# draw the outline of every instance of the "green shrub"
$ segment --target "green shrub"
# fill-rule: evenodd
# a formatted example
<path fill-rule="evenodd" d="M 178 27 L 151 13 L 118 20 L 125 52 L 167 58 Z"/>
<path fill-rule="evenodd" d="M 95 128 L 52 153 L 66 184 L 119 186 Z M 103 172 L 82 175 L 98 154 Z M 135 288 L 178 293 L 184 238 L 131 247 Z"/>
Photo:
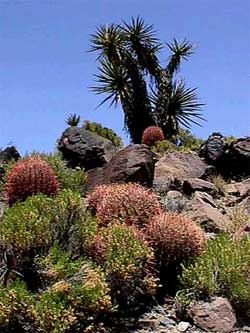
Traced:
<path fill-rule="evenodd" d="M 157 141 L 152 147 L 151 145 L 151 150 L 156 153 L 162 154 L 171 152 L 176 151 L 178 150 L 177 146 L 172 142 L 168 140 Z"/>
<path fill-rule="evenodd" d="M 37 325 L 35 309 L 35 301 L 33 296 L 28 292 L 26 287 L 23 282 L 18 281 L 14 284 L 13 284 L 7 288 L 0 287 L 0 332 L 3 333 L 22 333 L 27 332 L 31 333 L 37 331 Z"/>
<path fill-rule="evenodd" d="M 75 327 L 85 327 L 101 315 L 113 311 L 111 300 L 109 294 L 109 289 L 104 279 L 104 276 L 100 269 L 94 269 L 87 262 L 82 262 L 81 266 L 72 277 L 59 281 L 51 285 L 49 289 L 41 294 L 39 301 L 36 306 L 36 308 L 40 324 L 44 332 L 52 332 L 54 333 L 78 331 Z"/>
<path fill-rule="evenodd" d="M 95 242 L 93 250 L 93 259 L 102 266 L 107 276 L 107 280 L 111 290 L 111 294 L 115 304 L 119 305 L 121 309 L 132 310 L 135 305 L 139 306 L 141 300 L 151 297 L 155 294 L 157 287 L 157 280 L 154 274 L 154 256 L 152 251 L 141 236 L 139 231 L 133 227 L 124 225 L 114 224 L 110 224 L 108 227 L 101 229 L 95 238 Z"/>
<path fill-rule="evenodd" d="M 121 147 L 123 146 L 121 138 L 111 129 L 104 127 L 103 128 L 101 124 L 95 122 L 85 121 L 84 120 L 83 128 L 99 135 L 109 140 L 117 147 Z"/>
<path fill-rule="evenodd" d="M 36 156 L 31 156 L 18 161 L 11 169 L 8 173 L 6 183 L 5 183 L 3 196 L 5 201 L 11 204 L 15 203 L 17 201 L 23 201 L 29 196 L 35 195 L 41 193 L 51 196 L 58 194 L 58 183 L 57 178 L 54 173 L 52 169 L 47 162 Z"/>
<path fill-rule="evenodd" d="M 66 122 L 69 126 L 77 126 L 79 124 L 80 120 L 80 116 L 78 116 L 75 114 L 70 114 L 67 119 Z"/>
<path fill-rule="evenodd" d="M 52 240 L 50 229 L 51 210 L 51 206 L 54 200 L 41 194 L 38 195 L 30 197 L 29 196 L 25 202 L 17 203 L 11 207 L 5 209 L 2 221 L 0 225 L 0 242 L 1 246 L 5 246 L 9 245 L 19 251 L 24 252 L 34 249 L 45 248 L 51 244 Z"/>
<path fill-rule="evenodd" d="M 65 249 L 73 253 L 78 251 L 78 248 L 80 251 L 81 243 L 81 226 L 85 218 L 86 213 L 86 209 L 84 204 L 79 193 L 76 193 L 70 190 L 63 190 L 54 198 L 52 210 L 52 218 L 51 229 L 54 239 Z"/>
<path fill-rule="evenodd" d="M 65 161 L 63 161 L 60 155 L 61 154 L 56 153 L 54 154 L 35 154 L 46 160 L 52 168 L 57 177 L 60 187 L 61 190 L 65 190 L 68 189 L 73 191 L 74 192 L 78 192 L 81 194 L 85 193 L 84 192 L 84 185 L 86 180 L 86 176 L 83 170 L 79 169 L 76 169 L 68 168 Z"/>
<path fill-rule="evenodd" d="M 239 313 L 244 314 L 250 317 L 250 290 L 249 286 L 250 280 L 250 239 L 244 238 L 236 242 L 230 239 L 228 236 L 220 235 L 214 240 L 210 240 L 204 254 L 200 257 L 196 258 L 194 262 L 183 265 L 182 275 L 180 277 L 180 281 L 183 288 L 191 288 L 204 295 L 210 297 L 216 295 L 222 295 L 227 297 L 232 303 L 235 308 Z"/>
<path fill-rule="evenodd" d="M 161 207 L 156 194 L 140 185 L 138 184 L 128 183 L 126 184 L 112 184 L 108 186 L 106 184 L 103 189 L 101 185 L 88 195 L 87 200 L 89 202 L 97 202 L 96 198 L 100 198 L 96 208 L 96 218 L 99 225 L 106 225 L 116 220 L 129 225 L 136 225 L 140 227 L 148 223 L 153 216 L 161 212 Z M 99 191 L 99 195 L 95 193 Z M 92 200 L 94 196 L 94 200 Z"/>

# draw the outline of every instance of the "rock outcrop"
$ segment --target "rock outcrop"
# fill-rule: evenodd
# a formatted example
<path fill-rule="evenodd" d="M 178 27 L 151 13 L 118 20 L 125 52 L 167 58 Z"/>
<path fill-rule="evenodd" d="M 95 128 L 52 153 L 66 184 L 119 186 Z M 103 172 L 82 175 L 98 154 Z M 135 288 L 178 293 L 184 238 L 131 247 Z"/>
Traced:
<path fill-rule="evenodd" d="M 142 144 L 134 144 L 136 145 L 131 145 L 120 151 L 115 155 L 113 157 L 110 162 L 106 164 L 103 168 L 99 168 L 91 170 L 87 173 L 87 191 L 97 185 L 102 184 L 112 183 L 131 182 L 139 183 L 143 185 L 148 187 L 152 187 L 154 172 L 154 156 L 147 146 Z"/>
<path fill-rule="evenodd" d="M 95 168 L 100 167 L 109 162 L 113 156 L 117 152 L 116 147 L 112 143 L 112 142 L 96 134 L 82 128 L 73 126 L 66 129 L 59 140 L 58 144 L 58 148 L 61 153 L 63 157 L 67 162 L 68 166 L 74 168 L 78 166 L 88 170 Z"/>

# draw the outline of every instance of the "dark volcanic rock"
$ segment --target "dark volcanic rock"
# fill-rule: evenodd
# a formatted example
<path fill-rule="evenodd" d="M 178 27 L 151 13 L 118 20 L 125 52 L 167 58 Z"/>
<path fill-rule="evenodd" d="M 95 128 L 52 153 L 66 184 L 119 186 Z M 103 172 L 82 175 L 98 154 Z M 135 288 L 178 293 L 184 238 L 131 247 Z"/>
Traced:
<path fill-rule="evenodd" d="M 21 157 L 19 153 L 15 147 L 13 146 L 11 146 L 4 149 L 5 150 L 0 150 L 0 163 L 6 163 L 13 159 L 16 161 Z"/>
<path fill-rule="evenodd" d="M 225 143 L 225 140 L 222 135 L 216 134 L 212 134 L 203 144 L 199 152 L 200 157 L 204 158 L 205 162 L 212 165 L 216 168 L 217 172 L 228 178 L 236 178 L 246 177 L 250 175 L 250 137 L 240 138 L 234 141 L 229 145 Z"/>
<path fill-rule="evenodd" d="M 218 163 L 218 162 L 222 157 L 226 148 L 226 145 L 223 136 L 215 133 L 215 134 L 210 135 L 207 140 L 203 143 L 199 151 L 199 156 L 204 158 L 207 163 L 213 165 Z"/>
<path fill-rule="evenodd" d="M 20 154 L 14 146 L 11 146 L 4 149 L 5 150 L 0 150 L 0 181 L 4 175 L 4 168 L 3 166 L 4 164 L 10 162 L 8 161 L 14 160 L 16 161 L 21 158 Z"/>
<path fill-rule="evenodd" d="M 87 192 L 96 185 L 103 184 L 111 183 L 130 182 L 136 182 L 148 187 L 152 186 L 154 171 L 154 161 L 153 154 L 146 145 L 140 144 L 136 144 L 134 145 L 130 145 L 124 149 L 118 152 L 111 160 L 111 161 L 102 168 L 91 170 L 87 173 Z"/>
<path fill-rule="evenodd" d="M 66 129 L 63 133 L 58 143 L 58 148 L 61 152 L 64 158 L 67 162 L 69 167 L 75 167 L 79 166 L 87 170 L 102 166 L 111 160 L 112 156 L 115 154 L 116 150 L 115 146 L 110 141 L 87 130 L 73 126 Z"/>
<path fill-rule="evenodd" d="M 247 138 L 240 138 L 233 142 L 231 144 L 228 149 L 225 159 L 228 163 L 225 166 L 225 172 L 227 172 L 227 167 L 229 172 L 229 176 L 249 176 L 250 174 L 250 137 L 245 137 Z"/>

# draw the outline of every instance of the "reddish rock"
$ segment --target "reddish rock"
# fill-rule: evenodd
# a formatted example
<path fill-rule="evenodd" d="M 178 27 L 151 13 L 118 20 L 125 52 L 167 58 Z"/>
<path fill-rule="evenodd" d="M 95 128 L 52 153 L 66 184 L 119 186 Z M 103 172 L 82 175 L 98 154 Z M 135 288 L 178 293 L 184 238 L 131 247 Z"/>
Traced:
<path fill-rule="evenodd" d="M 166 192 L 169 190 L 174 188 L 174 184 L 178 184 L 181 185 L 185 179 L 192 178 L 199 178 L 203 176 L 206 172 L 207 166 L 199 156 L 194 152 L 183 153 L 179 152 L 172 152 L 165 155 L 157 162 L 155 166 L 154 185 L 155 189 L 161 192 Z"/>
<path fill-rule="evenodd" d="M 236 317 L 231 305 L 227 299 L 220 297 L 216 297 L 210 302 L 205 302 L 201 301 L 197 302 L 189 308 L 189 313 L 193 320 L 196 325 L 209 332 L 228 333 L 232 332 L 236 323 Z"/>
<path fill-rule="evenodd" d="M 211 196 L 204 192 L 195 192 L 193 199 L 189 203 L 187 209 L 186 215 L 191 219 L 198 224 L 207 232 L 217 233 L 224 230 L 222 222 L 226 219 L 224 215 L 217 209 Z"/>
<path fill-rule="evenodd" d="M 192 179 L 188 179 L 183 182 L 183 192 L 189 196 L 196 191 L 198 191 L 205 192 L 210 194 L 214 194 L 218 193 L 218 191 L 213 183 L 206 181 L 202 179 L 194 178 L 190 178 Z"/>

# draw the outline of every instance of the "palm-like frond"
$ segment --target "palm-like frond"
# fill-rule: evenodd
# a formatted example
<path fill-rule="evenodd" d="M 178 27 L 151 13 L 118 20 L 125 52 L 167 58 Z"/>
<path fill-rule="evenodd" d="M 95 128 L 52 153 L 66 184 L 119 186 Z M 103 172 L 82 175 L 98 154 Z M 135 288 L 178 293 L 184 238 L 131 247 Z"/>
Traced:
<path fill-rule="evenodd" d="M 174 82 L 172 92 L 169 99 L 168 104 L 168 108 L 167 112 L 169 117 L 171 117 L 180 124 L 190 129 L 190 123 L 193 123 L 199 126 L 201 126 L 198 120 L 206 120 L 202 116 L 201 112 L 204 104 L 198 102 L 198 97 L 196 93 L 197 88 L 186 88 L 184 82 L 180 81 L 179 83 Z"/>
<path fill-rule="evenodd" d="M 155 37 L 155 33 L 153 25 L 147 25 L 142 18 L 138 17 L 136 19 L 132 18 L 131 23 L 122 22 L 124 25 L 120 27 L 124 34 L 125 38 L 126 46 L 130 52 L 134 54 L 137 59 L 139 66 L 148 73 L 150 73 L 153 77 L 157 78 L 159 70 L 159 61 L 157 57 L 157 54 L 161 48 L 161 44 L 159 40 Z"/>
<path fill-rule="evenodd" d="M 177 40 L 175 38 L 172 43 L 167 43 L 167 45 L 172 53 L 172 54 L 169 58 L 169 62 L 166 68 L 169 73 L 170 76 L 173 76 L 174 72 L 177 71 L 180 65 L 181 60 L 187 60 L 189 56 L 193 54 L 194 52 L 195 45 L 188 42 L 189 41 L 184 40 L 180 43 L 178 44 Z"/>
<path fill-rule="evenodd" d="M 98 28 L 96 33 L 91 35 L 90 41 L 92 45 L 91 44 L 90 52 L 99 52 L 99 58 L 105 57 L 111 61 L 117 61 L 121 60 L 124 43 L 124 35 L 122 31 L 119 26 L 112 24 L 108 26 L 102 26 Z"/>
<path fill-rule="evenodd" d="M 190 128 L 191 123 L 201 126 L 199 120 L 205 120 L 202 116 L 202 109 L 204 104 L 198 102 L 198 97 L 196 93 L 196 88 L 186 88 L 184 82 L 180 81 L 179 83 L 175 82 L 168 85 L 168 94 L 166 94 L 164 89 L 162 92 L 160 90 L 152 92 L 151 101 L 155 108 L 155 115 L 157 124 L 163 129 L 166 138 L 170 138 L 174 135 L 176 135 L 180 126 L 181 125 L 187 128 Z"/>
<path fill-rule="evenodd" d="M 110 107 L 115 103 L 116 104 L 119 100 L 122 101 L 130 96 L 129 81 L 129 76 L 126 68 L 122 66 L 116 66 L 111 62 L 107 60 L 101 60 L 99 70 L 100 74 L 95 75 L 98 85 L 91 88 L 96 94 L 101 94 L 105 93 L 107 96 L 98 106 L 103 104 L 108 101 L 110 101 Z"/>
<path fill-rule="evenodd" d="M 80 120 L 80 116 L 75 114 L 70 114 L 66 121 L 67 124 L 71 126 L 77 126 L 79 124 Z"/>

